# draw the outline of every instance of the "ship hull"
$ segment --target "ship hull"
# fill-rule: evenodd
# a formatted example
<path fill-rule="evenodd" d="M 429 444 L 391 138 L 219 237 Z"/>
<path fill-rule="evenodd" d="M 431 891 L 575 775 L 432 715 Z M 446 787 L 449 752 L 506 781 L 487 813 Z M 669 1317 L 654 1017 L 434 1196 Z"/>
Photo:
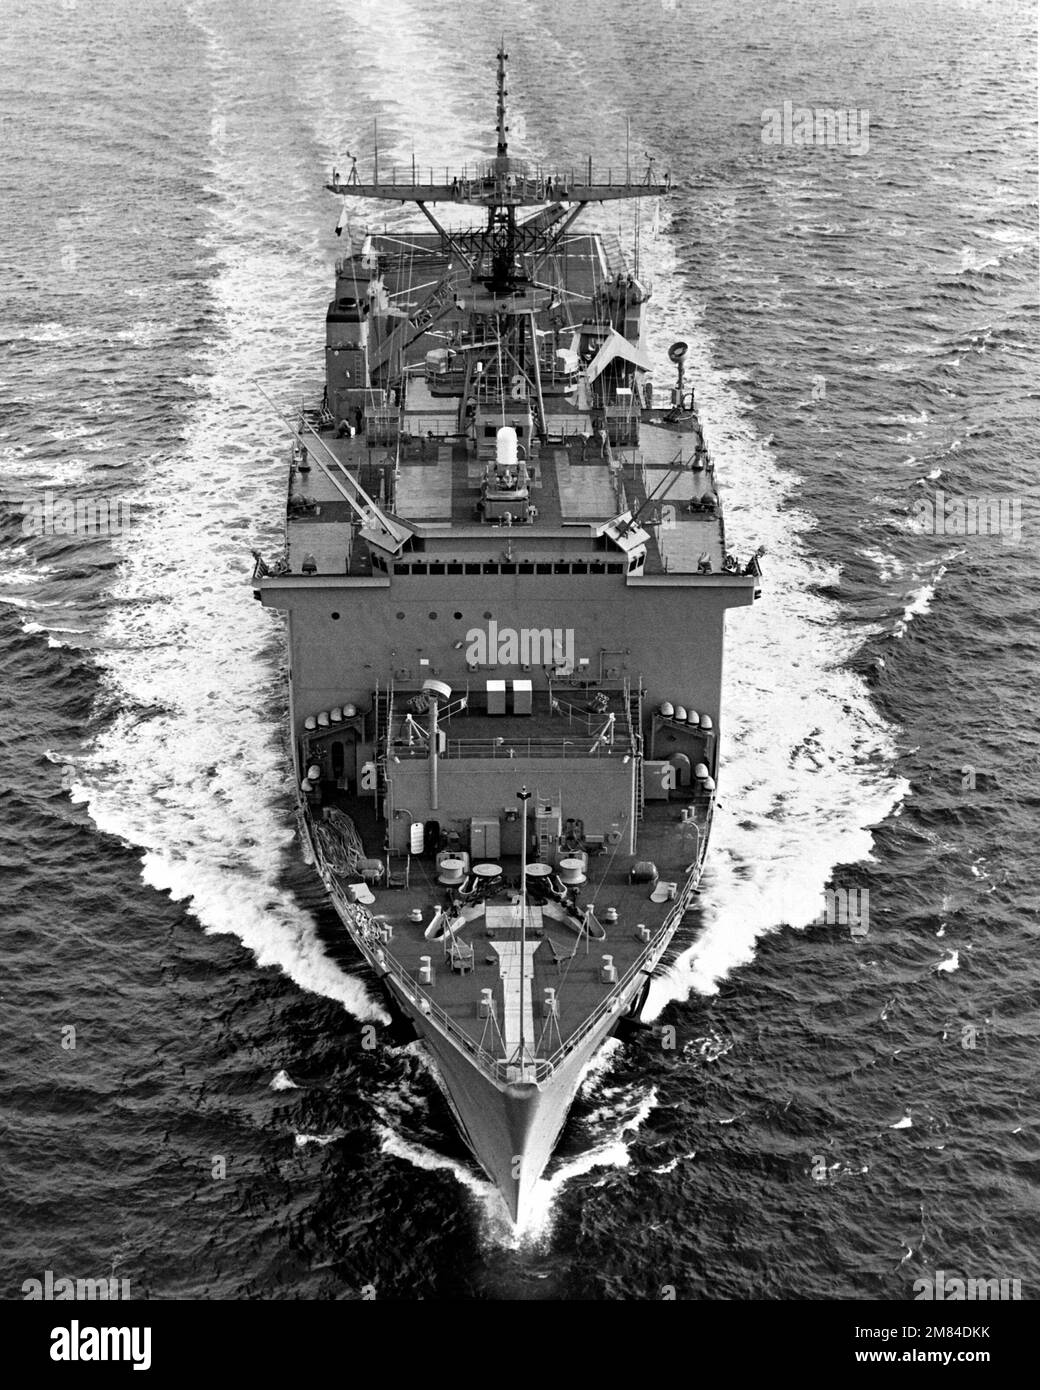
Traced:
<path fill-rule="evenodd" d="M 536 1208 L 535 1191 L 558 1141 L 572 1103 L 588 1065 L 642 987 L 644 976 L 616 998 L 617 1006 L 561 1063 L 549 1079 L 539 1082 L 502 1082 L 491 1079 L 433 1025 L 389 976 L 384 981 L 398 1007 L 408 1019 L 437 1068 L 442 1087 L 460 1131 L 474 1157 L 500 1193 L 511 1221 L 523 1230 Z"/>
<path fill-rule="evenodd" d="M 642 344 L 649 289 L 627 266 L 617 237 L 570 230 L 584 204 L 667 194 L 671 184 L 626 180 L 535 174 L 507 155 L 504 52 L 498 53 L 498 156 L 439 185 L 332 176 L 337 197 L 415 202 L 430 225 L 407 238 L 370 232 L 357 250 L 349 226 L 326 318 L 326 372 L 321 406 L 301 410 L 289 468 L 284 552 L 271 567 L 256 553 L 255 597 L 287 613 L 293 754 L 304 837 L 343 925 L 428 1053 L 460 1130 L 518 1227 L 529 1223 L 541 1180 L 589 1062 L 626 1015 L 636 1013 L 699 883 L 716 801 L 725 614 L 757 597 L 757 554 L 743 567 L 728 549 L 715 471 L 683 368 L 689 346 L 673 343 L 671 407 L 653 412 L 652 361 Z M 479 209 L 481 224 L 452 233 L 429 209 L 437 201 Z"/>
<path fill-rule="evenodd" d="M 423 1006 L 424 997 L 403 986 L 387 968 L 383 957 L 356 929 L 353 919 L 341 909 L 338 891 L 313 838 L 305 808 L 301 804 L 301 823 L 314 860 L 340 918 L 355 945 L 379 976 L 396 1011 L 426 1051 L 461 1134 L 479 1165 L 500 1193 L 508 1217 L 518 1229 L 525 1229 L 537 1207 L 536 1189 L 560 1137 L 571 1105 L 591 1061 L 620 1023 L 641 1010 L 653 972 L 672 941 L 679 924 L 678 916 L 671 930 L 658 939 L 640 971 L 614 992 L 608 1010 L 590 1026 L 583 1037 L 570 1045 L 549 1077 L 536 1081 L 503 1081 L 489 1075 L 439 1027 Z M 684 886 L 682 901 L 688 904 L 699 885 L 708 848 L 708 835 L 702 837 L 698 859 Z"/>

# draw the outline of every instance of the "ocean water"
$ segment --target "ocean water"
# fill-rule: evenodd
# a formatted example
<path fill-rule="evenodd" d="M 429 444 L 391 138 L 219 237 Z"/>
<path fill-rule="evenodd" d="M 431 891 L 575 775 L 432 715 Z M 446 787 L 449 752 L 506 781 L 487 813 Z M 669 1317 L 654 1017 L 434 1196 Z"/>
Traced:
<path fill-rule="evenodd" d="M 813 5 L 627 4 L 344 2 L 9 3 L 0 37 L 0 180 L 6 212 L 0 280 L 0 903 L 5 921 L 0 1021 L 0 1296 L 17 1297 L 25 1278 L 116 1274 L 151 1298 L 502 1298 L 900 1299 L 936 1269 L 1022 1281 L 1024 1298 L 1037 1295 L 1038 1105 L 1038 664 L 1036 13 L 1024 0 L 829 0 Z M 514 145 L 533 159 L 599 156 L 622 167 L 629 116 L 633 166 L 650 150 L 678 190 L 640 229 L 640 272 L 654 282 L 653 352 L 683 336 L 723 483 L 733 548 L 766 547 L 764 598 L 729 621 L 721 810 L 700 902 L 651 998 L 652 1029 L 596 1058 L 545 1182 L 540 1214 L 520 1239 L 504 1228 L 493 1191 L 470 1160 L 417 1047 L 389 1048 L 377 985 L 343 936 L 298 848 L 285 742 L 284 643 L 280 619 L 251 600 L 249 549 L 277 546 L 287 449 L 257 382 L 285 406 L 321 390 L 323 315 L 338 245 L 323 176 L 380 135 L 381 158 L 437 165 L 486 153 L 492 140 L 494 51 L 507 34 Z M 763 111 L 790 104 L 867 112 L 865 147 L 763 143 Z M 110 503 L 125 524 L 106 537 L 26 533 L 27 507 L 50 496 Z M 965 534 L 927 522 L 938 493 L 1004 503 L 1000 534 Z M 819 920 L 827 887 L 866 912 L 865 930 Z M 632 214 L 605 209 L 597 224 L 633 244 Z"/>

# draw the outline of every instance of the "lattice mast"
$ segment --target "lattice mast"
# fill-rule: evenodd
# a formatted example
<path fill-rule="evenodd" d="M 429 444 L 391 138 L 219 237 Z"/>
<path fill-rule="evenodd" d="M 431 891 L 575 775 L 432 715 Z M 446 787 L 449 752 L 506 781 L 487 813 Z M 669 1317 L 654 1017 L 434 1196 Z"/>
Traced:
<path fill-rule="evenodd" d="M 341 197 L 415 203 L 440 234 L 446 246 L 465 263 L 475 279 L 479 279 L 494 296 L 510 296 L 525 280 L 521 258 L 526 255 L 549 255 L 588 203 L 661 196 L 670 192 L 670 179 L 654 182 L 651 161 L 641 182 L 633 182 L 627 165 L 623 179 L 597 180 L 591 156 L 583 166 L 560 171 L 532 173 L 525 161 L 510 156 L 508 142 L 506 67 L 508 56 L 502 44 L 497 54 L 496 156 L 475 171 L 461 169 L 449 179 L 446 168 L 443 182 L 436 181 L 432 168 L 427 183 L 414 177 L 405 183 L 379 176 L 378 154 L 374 162 L 372 183 L 363 183 L 354 167 L 345 183 L 336 172 L 327 189 Z M 449 231 L 429 209 L 429 203 L 447 202 L 488 209 L 486 226 L 469 231 Z M 548 221 L 536 216 L 518 222 L 517 209 L 541 207 L 556 205 L 562 215 Z"/>

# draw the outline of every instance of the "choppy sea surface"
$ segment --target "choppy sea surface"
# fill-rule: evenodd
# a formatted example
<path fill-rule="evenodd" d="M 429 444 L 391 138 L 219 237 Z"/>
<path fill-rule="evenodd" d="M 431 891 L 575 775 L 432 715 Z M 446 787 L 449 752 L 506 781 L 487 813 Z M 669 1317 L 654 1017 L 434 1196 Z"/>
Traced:
<path fill-rule="evenodd" d="M 0 351 L 0 1112 L 0 1297 L 18 1297 L 26 1278 L 115 1274 L 148 1298 L 379 1298 L 596 1299 L 641 1298 L 899 1299 L 936 1270 L 1021 1280 L 1023 1298 L 1037 1297 L 1040 734 L 1038 729 L 1036 11 L 1023 0 L 712 5 L 700 0 L 435 6 L 410 0 L 9 2 L 0 34 Z M 524 1239 L 510 1237 L 417 1049 L 384 1047 L 382 1000 L 298 851 L 286 752 L 283 626 L 250 597 L 250 547 L 277 548 L 287 450 L 256 382 L 287 404 L 321 391 L 323 319 L 338 242 L 323 176 L 380 135 L 382 158 L 439 165 L 487 153 L 493 137 L 493 54 L 506 32 L 515 146 L 533 159 L 624 161 L 628 114 L 633 161 L 672 171 L 678 193 L 641 224 L 640 270 L 654 282 L 653 352 L 684 336 L 725 491 L 734 548 L 766 547 L 764 597 L 729 619 L 721 809 L 699 906 L 652 998 L 653 1030 L 605 1049 L 586 1080 Z M 763 142 L 763 112 L 785 104 L 868 112 L 867 147 Z M 124 525 L 102 538 L 31 529 L 48 496 L 110 502 Z M 997 535 L 928 522 L 938 493 L 1004 504 Z M 868 911 L 866 934 L 820 917 L 825 887 L 850 896 Z M 632 215 L 605 210 L 598 224 L 632 246 Z"/>

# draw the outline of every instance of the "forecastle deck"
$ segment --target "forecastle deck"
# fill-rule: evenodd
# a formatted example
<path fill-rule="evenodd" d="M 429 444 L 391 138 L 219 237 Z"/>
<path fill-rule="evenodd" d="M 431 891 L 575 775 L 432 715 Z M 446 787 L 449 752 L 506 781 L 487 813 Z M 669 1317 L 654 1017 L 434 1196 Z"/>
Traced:
<path fill-rule="evenodd" d="M 614 852 L 589 860 L 587 880 L 575 911 L 555 903 L 529 903 L 524 944 L 520 944 L 519 856 L 499 856 L 504 888 L 498 895 L 464 908 L 464 919 L 453 931 L 427 935 L 430 926 L 449 904 L 449 891 L 438 883 L 433 859 L 412 856 L 404 878 L 372 883 L 370 892 L 357 888 L 359 876 L 335 872 L 318 851 L 328 888 L 345 922 L 374 969 L 391 977 L 435 1028 L 440 1027 L 491 1080 L 547 1080 L 600 1021 L 619 1016 L 653 971 L 695 894 L 710 826 L 711 798 L 687 791 L 685 802 L 655 806 L 640 827 L 640 850 L 659 868 L 659 880 L 632 881 L 633 856 Z M 381 846 L 380 834 L 372 824 L 367 848 Z M 357 893 L 374 899 L 366 904 L 355 901 Z M 592 928 L 581 925 L 592 908 Z"/>

